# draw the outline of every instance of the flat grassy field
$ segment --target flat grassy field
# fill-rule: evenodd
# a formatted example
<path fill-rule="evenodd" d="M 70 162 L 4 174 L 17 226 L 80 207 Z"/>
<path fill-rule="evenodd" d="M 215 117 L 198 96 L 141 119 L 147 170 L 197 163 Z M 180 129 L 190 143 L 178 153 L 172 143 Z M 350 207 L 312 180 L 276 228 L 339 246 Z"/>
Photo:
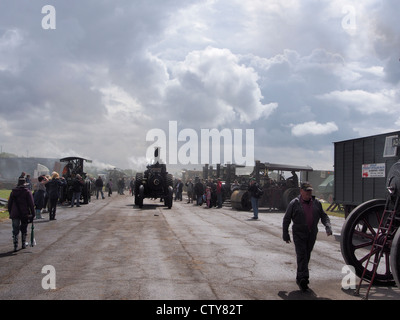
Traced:
<path fill-rule="evenodd" d="M 9 214 L 6 207 L 0 206 L 0 221 L 2 221 L 9 218 Z M 0 190 L 0 198 L 8 199 L 10 194 L 11 190 Z"/>

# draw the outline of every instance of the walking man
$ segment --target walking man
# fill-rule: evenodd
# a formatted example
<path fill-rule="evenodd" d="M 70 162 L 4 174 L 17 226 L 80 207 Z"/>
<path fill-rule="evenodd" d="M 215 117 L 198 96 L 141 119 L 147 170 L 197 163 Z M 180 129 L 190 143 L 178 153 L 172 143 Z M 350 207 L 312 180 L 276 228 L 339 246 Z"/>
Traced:
<path fill-rule="evenodd" d="M 300 195 L 291 201 L 287 208 L 283 221 L 283 240 L 287 243 L 291 242 L 290 236 L 288 230 L 290 223 L 293 222 L 292 229 L 293 238 L 297 260 L 297 269 L 296 282 L 301 290 L 305 292 L 308 288 L 309 280 L 309 271 L 308 267 L 312 251 L 317 237 L 319 219 L 325 227 L 328 236 L 332 235 L 332 231 L 329 217 L 324 211 L 320 202 L 312 196 L 313 186 L 306 182 L 301 185 Z"/>

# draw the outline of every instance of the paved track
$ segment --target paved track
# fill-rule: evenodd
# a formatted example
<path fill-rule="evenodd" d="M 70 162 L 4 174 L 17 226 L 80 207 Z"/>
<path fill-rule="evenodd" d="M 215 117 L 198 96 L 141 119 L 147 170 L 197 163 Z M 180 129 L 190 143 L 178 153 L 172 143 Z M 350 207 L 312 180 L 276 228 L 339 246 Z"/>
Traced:
<path fill-rule="evenodd" d="M 176 202 L 170 211 L 158 202 L 146 199 L 144 209 L 133 207 L 133 197 L 114 195 L 101 201 L 93 199 L 91 203 L 78 208 L 58 207 L 56 221 L 43 220 L 35 222 L 36 246 L 12 253 L 11 221 L 0 222 L 0 299 L 44 299 L 59 300 L 63 299 L 142 300 L 261 300 L 302 299 L 360 300 L 350 291 L 342 290 L 342 268 L 344 264 L 340 251 L 340 244 L 337 240 L 344 219 L 332 217 L 334 237 L 327 237 L 322 226 L 310 263 L 310 292 L 304 293 L 300 292 L 294 281 L 296 268 L 294 246 L 281 241 L 281 226 L 283 213 L 269 213 L 261 209 L 260 221 L 250 221 L 250 212 L 239 212 L 226 207 L 219 209 L 207 209 L 182 202 Z M 400 290 L 395 287 L 373 287 L 369 299 L 400 299 Z M 42 273 L 42 267 L 52 265 L 55 271 L 55 289 L 43 289 L 42 280 L 50 274 Z"/>

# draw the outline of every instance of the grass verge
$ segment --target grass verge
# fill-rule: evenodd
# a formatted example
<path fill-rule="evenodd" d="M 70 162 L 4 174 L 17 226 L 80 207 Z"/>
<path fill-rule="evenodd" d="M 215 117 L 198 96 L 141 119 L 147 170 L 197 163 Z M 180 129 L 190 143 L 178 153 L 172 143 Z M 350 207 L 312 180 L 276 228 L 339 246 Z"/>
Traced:
<path fill-rule="evenodd" d="M 7 210 L 7 207 L 1 206 L 0 207 L 0 222 L 4 221 L 5 220 L 9 219 L 9 214 Z M 3 189 L 4 190 L 0 190 L 0 198 L 8 199 L 10 194 L 11 190 L 7 190 Z"/>
<path fill-rule="evenodd" d="M 325 212 L 329 215 L 339 217 L 345 218 L 345 214 L 343 209 L 340 207 L 339 206 L 332 211 L 330 209 L 328 212 L 328 208 L 329 208 L 331 204 L 329 203 L 322 203 L 322 206 Z"/>

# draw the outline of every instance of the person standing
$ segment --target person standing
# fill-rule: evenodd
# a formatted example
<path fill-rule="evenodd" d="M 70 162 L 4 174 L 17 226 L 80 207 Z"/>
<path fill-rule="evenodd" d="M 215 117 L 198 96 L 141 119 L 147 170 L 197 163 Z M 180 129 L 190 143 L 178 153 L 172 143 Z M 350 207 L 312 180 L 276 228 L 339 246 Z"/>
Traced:
<path fill-rule="evenodd" d="M 96 192 L 96 199 L 98 199 L 99 195 L 99 193 L 101 193 L 102 199 L 105 199 L 103 192 L 103 181 L 101 177 L 102 176 L 98 176 L 98 177 L 95 182 Z"/>
<path fill-rule="evenodd" d="M 135 179 L 132 177 L 130 181 L 129 186 L 130 195 L 134 196 L 134 189 L 135 183 Z"/>
<path fill-rule="evenodd" d="M 47 184 L 49 207 L 49 220 L 55 220 L 56 211 L 58 199 L 60 198 L 60 188 L 66 184 L 64 177 L 60 178 L 58 173 L 53 171 L 51 179 Z"/>
<path fill-rule="evenodd" d="M 182 201 L 183 184 L 181 179 L 178 179 L 176 186 L 176 194 L 175 201 L 179 200 Z"/>
<path fill-rule="evenodd" d="M 209 186 L 207 186 L 206 189 L 205 193 L 206 203 L 207 204 L 206 206 L 207 210 L 209 208 L 211 208 L 211 190 Z"/>
<path fill-rule="evenodd" d="M 260 196 L 260 189 L 258 183 L 257 183 L 255 178 L 252 178 L 250 181 L 250 185 L 248 189 L 248 191 L 250 195 L 251 203 L 253 211 L 253 217 L 250 219 L 257 220 L 258 220 L 258 204 Z"/>
<path fill-rule="evenodd" d="M 107 190 L 108 188 L 108 196 L 109 198 L 112 194 L 112 179 L 111 177 L 106 185 Z"/>
<path fill-rule="evenodd" d="M 45 185 L 48 181 L 45 176 L 39 176 L 38 178 L 38 182 L 33 197 L 34 195 L 34 201 L 36 213 L 36 219 L 43 219 L 42 215 L 41 217 L 41 212 L 45 205 L 46 186 Z"/>
<path fill-rule="evenodd" d="M 79 174 L 77 174 L 73 182 L 72 189 L 73 195 L 72 193 L 71 208 L 74 206 L 76 200 L 76 207 L 80 207 L 80 198 L 82 191 L 84 183 L 83 179 L 82 178 Z"/>
<path fill-rule="evenodd" d="M 121 177 L 118 181 L 118 194 L 123 195 L 124 195 L 125 183 L 125 178 Z"/>
<path fill-rule="evenodd" d="M 12 189 L 8 202 L 8 206 L 9 216 L 12 221 L 12 232 L 13 238 L 14 252 L 16 252 L 18 248 L 18 236 L 21 231 L 22 249 L 26 248 L 27 227 L 29 223 L 32 222 L 35 216 L 34 200 L 31 191 L 26 187 L 26 178 L 19 178 L 18 183 L 16 188 Z"/>
<path fill-rule="evenodd" d="M 216 188 L 217 204 L 218 208 L 222 208 L 222 182 L 220 178 L 218 178 L 216 186 Z"/>
<path fill-rule="evenodd" d="M 204 185 L 203 184 L 200 180 L 197 176 L 195 180 L 194 193 L 196 196 L 197 201 L 196 202 L 197 206 L 201 206 L 203 202 L 204 189 Z"/>
<path fill-rule="evenodd" d="M 329 217 L 324 211 L 320 202 L 312 196 L 313 189 L 311 184 L 307 182 L 301 184 L 300 195 L 291 201 L 287 208 L 286 212 L 283 219 L 283 240 L 287 243 L 291 242 L 290 236 L 288 230 L 290 223 L 293 222 L 292 231 L 295 248 L 297 263 L 296 283 L 302 291 L 306 291 L 308 289 L 309 279 L 309 270 L 308 266 L 313 248 L 316 241 L 318 230 L 318 224 L 320 220 L 325 227 L 328 236 L 332 235 L 332 231 Z"/>
<path fill-rule="evenodd" d="M 189 179 L 186 183 L 187 190 L 188 202 L 186 203 L 191 203 L 193 200 L 193 186 L 192 179 Z"/>

